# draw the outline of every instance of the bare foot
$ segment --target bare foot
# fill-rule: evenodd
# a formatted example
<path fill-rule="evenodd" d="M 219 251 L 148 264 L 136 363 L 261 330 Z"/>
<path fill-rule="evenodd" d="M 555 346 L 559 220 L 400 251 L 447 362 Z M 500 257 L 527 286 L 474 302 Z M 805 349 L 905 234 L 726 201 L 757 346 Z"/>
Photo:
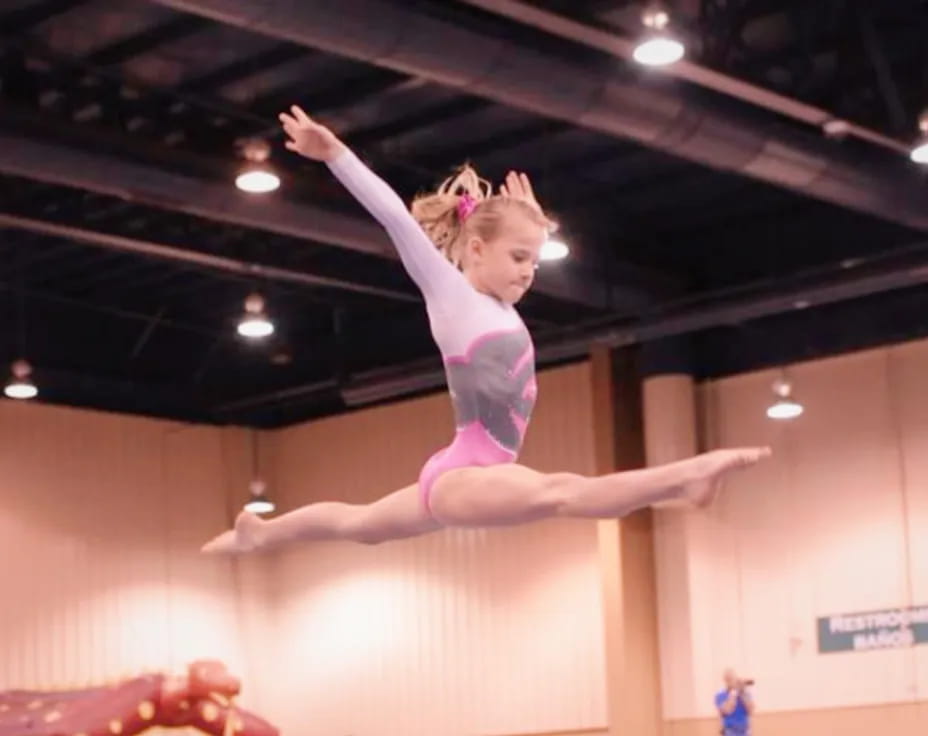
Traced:
<path fill-rule="evenodd" d="M 682 486 L 682 498 L 698 507 L 705 507 L 712 502 L 719 488 L 719 482 L 724 475 L 730 471 L 749 467 L 772 455 L 772 450 L 768 447 L 753 447 L 747 448 L 722 449 L 708 452 L 693 458 L 694 479 Z"/>
<path fill-rule="evenodd" d="M 254 551 L 261 547 L 263 542 L 263 526 L 265 522 L 253 513 L 243 510 L 236 519 L 234 528 L 223 533 L 208 542 L 201 548 L 202 552 L 210 554 L 229 554 Z"/>

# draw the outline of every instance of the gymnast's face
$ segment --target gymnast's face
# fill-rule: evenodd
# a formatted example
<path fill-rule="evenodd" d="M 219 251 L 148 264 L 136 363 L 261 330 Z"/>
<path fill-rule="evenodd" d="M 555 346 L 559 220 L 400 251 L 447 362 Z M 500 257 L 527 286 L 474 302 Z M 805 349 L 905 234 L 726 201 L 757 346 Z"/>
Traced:
<path fill-rule="evenodd" d="M 507 304 L 515 304 L 523 297 L 533 282 L 541 248 L 547 237 L 546 229 L 532 221 L 529 217 L 515 209 L 509 209 L 500 220 L 498 229 L 493 237 L 485 240 L 475 236 L 469 241 L 465 272 L 475 288 L 494 297 Z"/>

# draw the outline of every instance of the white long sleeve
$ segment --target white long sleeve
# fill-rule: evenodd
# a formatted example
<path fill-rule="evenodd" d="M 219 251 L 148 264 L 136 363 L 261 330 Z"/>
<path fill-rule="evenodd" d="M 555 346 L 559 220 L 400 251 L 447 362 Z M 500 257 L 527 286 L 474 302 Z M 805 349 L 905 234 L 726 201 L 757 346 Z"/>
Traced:
<path fill-rule="evenodd" d="M 464 287 L 472 289 L 463 276 L 436 247 L 410 213 L 401 199 L 389 185 L 372 171 L 347 147 L 336 159 L 328 163 L 330 170 L 348 190 L 386 230 L 397 250 L 405 268 L 427 300 L 447 298 Z"/>

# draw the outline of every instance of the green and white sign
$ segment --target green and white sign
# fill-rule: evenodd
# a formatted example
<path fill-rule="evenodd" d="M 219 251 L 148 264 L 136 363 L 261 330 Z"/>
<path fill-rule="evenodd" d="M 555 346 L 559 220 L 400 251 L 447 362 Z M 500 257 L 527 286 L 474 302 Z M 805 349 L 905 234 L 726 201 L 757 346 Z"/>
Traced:
<path fill-rule="evenodd" d="M 919 644 L 928 643 L 928 606 L 921 606 L 860 613 L 840 614 L 818 618 L 818 648 L 820 653 L 824 653 L 910 647 Z"/>

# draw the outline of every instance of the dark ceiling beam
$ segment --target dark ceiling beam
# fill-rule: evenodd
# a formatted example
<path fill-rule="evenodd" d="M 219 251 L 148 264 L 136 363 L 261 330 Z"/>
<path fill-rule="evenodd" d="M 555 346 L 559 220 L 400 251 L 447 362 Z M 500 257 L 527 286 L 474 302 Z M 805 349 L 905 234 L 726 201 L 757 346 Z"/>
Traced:
<path fill-rule="evenodd" d="M 661 161 L 655 160 L 656 153 L 638 148 L 612 149 L 598 149 L 577 158 L 566 160 L 547 167 L 545 172 L 548 177 L 567 180 L 571 183 L 557 199 L 558 206 L 568 211 L 591 201 L 602 203 L 606 202 L 624 215 L 634 215 L 631 211 L 622 210 L 621 201 L 627 194 L 637 198 L 644 190 L 666 185 L 674 179 L 699 173 L 711 178 L 713 173 L 684 160 L 668 157 Z"/>
<path fill-rule="evenodd" d="M 353 81 L 343 80 L 327 89 L 317 92 L 307 93 L 305 84 L 295 86 L 291 85 L 271 91 L 248 104 L 249 111 L 273 121 L 268 127 L 256 133 L 257 136 L 272 138 L 282 135 L 277 116 L 294 104 L 300 105 L 324 122 L 327 115 L 336 114 L 345 109 L 366 100 L 414 85 L 418 85 L 420 81 L 385 70 L 374 70 Z"/>
<path fill-rule="evenodd" d="M 385 123 L 349 132 L 344 138 L 349 145 L 364 147 L 378 144 L 392 138 L 397 138 L 414 131 L 432 126 L 489 108 L 493 103 L 483 99 L 468 97 L 463 97 L 439 103 L 413 113 Z"/>
<path fill-rule="evenodd" d="M 799 8 L 808 7 L 808 0 L 731 0 L 740 4 L 739 13 L 744 25 L 767 18 L 791 12 Z"/>
<path fill-rule="evenodd" d="M 142 293 L 140 290 L 167 284 L 183 276 L 188 276 L 186 269 L 174 269 L 164 266 L 155 266 L 152 260 L 140 258 L 134 259 L 123 257 L 110 267 L 100 266 L 98 262 L 90 274 L 82 274 L 78 283 L 81 289 L 88 293 L 93 293 L 96 289 L 115 286 L 117 291 Z M 158 288 L 158 294 L 163 296 L 165 290 Z"/>
<path fill-rule="evenodd" d="M 703 41 L 700 58 L 702 62 L 714 67 L 726 68 L 732 51 L 742 47 L 741 35 L 747 19 L 747 3 L 736 0 L 729 0 L 723 4 L 716 0 L 702 0 L 700 4 L 700 15 L 698 23 L 700 30 L 699 34 Z"/>
<path fill-rule="evenodd" d="M 80 277 L 89 272 L 97 273 L 98 269 L 106 268 L 116 261 L 120 260 L 119 255 L 112 252 L 103 254 L 83 249 L 66 258 L 51 262 L 40 270 L 32 269 L 30 279 L 31 283 L 40 288 L 45 288 L 52 284 L 64 284 L 76 291 L 83 287 Z M 9 228 L 5 235 L 9 237 Z"/>
<path fill-rule="evenodd" d="M 667 211 L 667 202 L 679 202 L 681 210 L 688 206 L 708 205 L 728 197 L 746 188 L 749 184 L 742 179 L 734 177 L 721 178 L 705 170 L 694 169 L 686 172 L 672 171 L 653 179 L 640 181 L 632 186 L 619 189 L 609 197 L 609 201 L 619 209 L 635 213 L 652 214 L 659 219 Z"/>
<path fill-rule="evenodd" d="M 321 115 L 356 103 L 361 99 L 386 93 L 409 83 L 409 77 L 387 70 L 371 69 L 353 79 L 340 80 L 321 90 L 308 91 L 305 82 L 272 90 L 250 102 L 248 106 L 255 114 L 275 118 L 278 113 L 288 109 L 293 104 L 299 104 L 316 115 Z"/>
<path fill-rule="evenodd" d="M 868 58 L 866 52 L 862 53 L 858 35 L 849 32 L 845 24 L 836 29 L 826 31 L 814 39 L 814 46 L 811 51 L 815 57 L 832 56 L 839 57 L 845 48 L 852 51 L 844 61 L 852 63 L 840 65 L 848 67 L 839 73 L 842 80 L 859 79 L 861 70 L 865 70 L 872 77 L 873 73 L 872 64 Z M 764 52 L 752 50 L 749 57 L 742 60 L 733 69 L 740 74 L 751 76 L 759 76 L 773 68 L 786 67 L 799 55 L 803 54 L 802 39 L 795 37 L 782 46 Z M 900 64 L 918 54 L 924 49 L 922 38 L 914 25 L 909 30 L 897 35 L 892 45 L 883 49 L 889 63 Z M 871 21 L 876 32 L 881 33 L 871 15 Z"/>
<path fill-rule="evenodd" d="M 187 92 L 208 92 L 284 65 L 293 61 L 310 57 L 317 52 L 289 43 L 279 43 L 260 53 L 240 59 L 191 79 L 181 84 L 178 89 Z"/>
<path fill-rule="evenodd" d="M 148 343 L 167 312 L 167 307 L 162 305 L 156 312 L 152 314 L 150 319 L 145 325 L 135 343 L 130 351 L 129 358 L 130 361 L 137 360 Z"/>
<path fill-rule="evenodd" d="M 181 15 L 166 22 L 110 44 L 91 53 L 87 58 L 88 62 L 95 65 L 106 66 L 117 65 L 164 45 L 190 36 L 212 25 L 207 19 Z"/>
<path fill-rule="evenodd" d="M 38 25 L 56 16 L 89 3 L 91 0 L 44 0 L 0 15 L 0 35 L 11 35 L 26 32 Z"/>
<path fill-rule="evenodd" d="M 755 227 L 760 219 L 783 218 L 795 216 L 796 212 L 795 203 L 786 191 L 770 188 L 745 199 L 734 197 L 722 197 L 710 203 L 701 202 L 693 206 L 687 205 L 675 211 L 673 218 L 662 218 L 655 229 L 658 233 L 672 235 L 676 238 L 691 236 L 698 230 L 701 238 L 711 233 L 717 233 L 718 237 L 732 236 L 739 230 L 747 231 L 751 227 Z M 807 204 L 814 207 L 814 201 Z M 803 215 L 804 222 L 809 215 Z"/>
<path fill-rule="evenodd" d="M 199 138 L 187 144 L 195 153 L 187 152 L 186 159 L 204 159 L 203 153 L 232 152 L 234 140 L 263 128 L 273 121 L 256 116 L 224 100 L 209 98 L 177 88 L 162 88 L 127 77 L 121 70 L 91 64 L 85 60 L 64 57 L 33 37 L 20 44 L 20 51 L 44 62 L 30 69 L 31 98 L 13 100 L 20 107 L 5 105 L 0 107 L 5 123 L 10 121 L 32 133 L 42 132 L 64 140 L 80 135 L 97 138 L 90 146 L 96 150 L 111 150 L 112 144 L 99 134 L 102 127 L 120 139 L 124 147 L 138 146 L 140 140 L 162 140 L 167 132 L 180 128 L 192 136 L 199 132 Z M 162 145 L 159 160 L 172 161 L 186 156 L 180 149 Z M 63 125 L 61 118 L 70 118 L 89 109 L 91 113 L 82 125 Z M 38 91 L 58 93 L 58 99 L 40 108 L 38 101 Z M 23 110 L 27 108 L 33 112 L 31 121 Z M 60 132 L 67 127 L 74 129 L 73 133 Z M 221 126 L 214 121 L 222 121 L 226 124 Z"/>
<path fill-rule="evenodd" d="M 504 152 L 514 147 L 560 134 L 573 129 L 572 125 L 563 121 L 545 119 L 540 121 L 529 123 L 475 142 L 429 151 L 427 160 L 437 162 L 476 160 Z"/>
<path fill-rule="evenodd" d="M 373 106 L 380 110 L 395 106 L 390 98 L 427 87 L 430 83 L 422 78 L 407 76 L 397 80 L 395 84 L 389 84 L 385 85 L 369 98 L 359 98 L 324 113 L 319 117 L 324 121 L 334 117 L 337 122 L 331 126 L 340 130 L 343 136 L 351 129 L 343 126 L 351 124 L 353 117 L 351 111 L 355 109 L 364 110 Z"/>
<path fill-rule="evenodd" d="M 2 92 L 4 99 L 18 104 L 37 105 L 40 91 L 34 72 L 28 68 L 26 56 L 21 48 L 14 46 L 6 49 L 0 48 L 0 81 L 2 81 Z"/>
<path fill-rule="evenodd" d="M 898 135 L 907 136 L 912 134 L 914 128 L 913 121 L 908 114 L 883 44 L 873 21 L 872 10 L 869 3 L 861 0 L 851 0 L 853 13 L 864 50 L 872 68 L 877 88 L 884 104 L 891 129 Z"/>
<path fill-rule="evenodd" d="M 211 407 L 212 411 L 218 416 L 223 417 L 238 414 L 257 409 L 264 410 L 283 404 L 290 404 L 294 401 L 319 392 L 337 390 L 340 381 L 333 379 L 325 379 L 291 389 L 284 389 L 271 391 L 254 396 L 231 400 Z"/>
<path fill-rule="evenodd" d="M 405 302 L 418 302 L 418 298 L 412 294 L 355 282 L 270 266 L 162 244 L 95 231 L 71 225 L 63 225 L 0 212 L 0 228 L 10 228 L 50 237 L 74 241 L 120 253 L 130 253 L 148 258 L 185 264 L 208 270 L 232 274 L 239 277 L 283 282 L 318 288 L 334 289 Z"/>
<path fill-rule="evenodd" d="M 19 293 L 31 299 L 83 311 L 143 324 L 147 323 L 151 318 L 150 314 L 85 298 L 81 298 L 57 293 L 47 288 L 36 288 L 28 284 L 24 286 L 14 282 L 0 281 L 0 292 L 6 292 L 10 294 Z M 160 320 L 163 326 L 196 336 L 212 338 L 217 332 L 206 325 L 199 325 L 173 318 L 164 318 Z"/>
<path fill-rule="evenodd" d="M 32 243 L 39 239 L 37 236 L 23 235 L 28 249 L 28 255 L 19 254 L 17 266 L 25 271 L 46 262 L 51 262 L 50 267 L 59 259 L 71 255 L 80 248 L 79 244 L 70 241 L 58 242 L 52 246 L 43 248 L 31 247 Z"/>
<path fill-rule="evenodd" d="M 792 55 L 789 61 L 793 83 L 793 93 L 800 97 L 805 98 L 807 92 L 815 78 L 815 34 L 818 27 L 827 15 L 828 8 L 826 2 L 804 6 L 791 6 L 786 13 L 793 33 L 798 45 L 798 52 Z"/>

